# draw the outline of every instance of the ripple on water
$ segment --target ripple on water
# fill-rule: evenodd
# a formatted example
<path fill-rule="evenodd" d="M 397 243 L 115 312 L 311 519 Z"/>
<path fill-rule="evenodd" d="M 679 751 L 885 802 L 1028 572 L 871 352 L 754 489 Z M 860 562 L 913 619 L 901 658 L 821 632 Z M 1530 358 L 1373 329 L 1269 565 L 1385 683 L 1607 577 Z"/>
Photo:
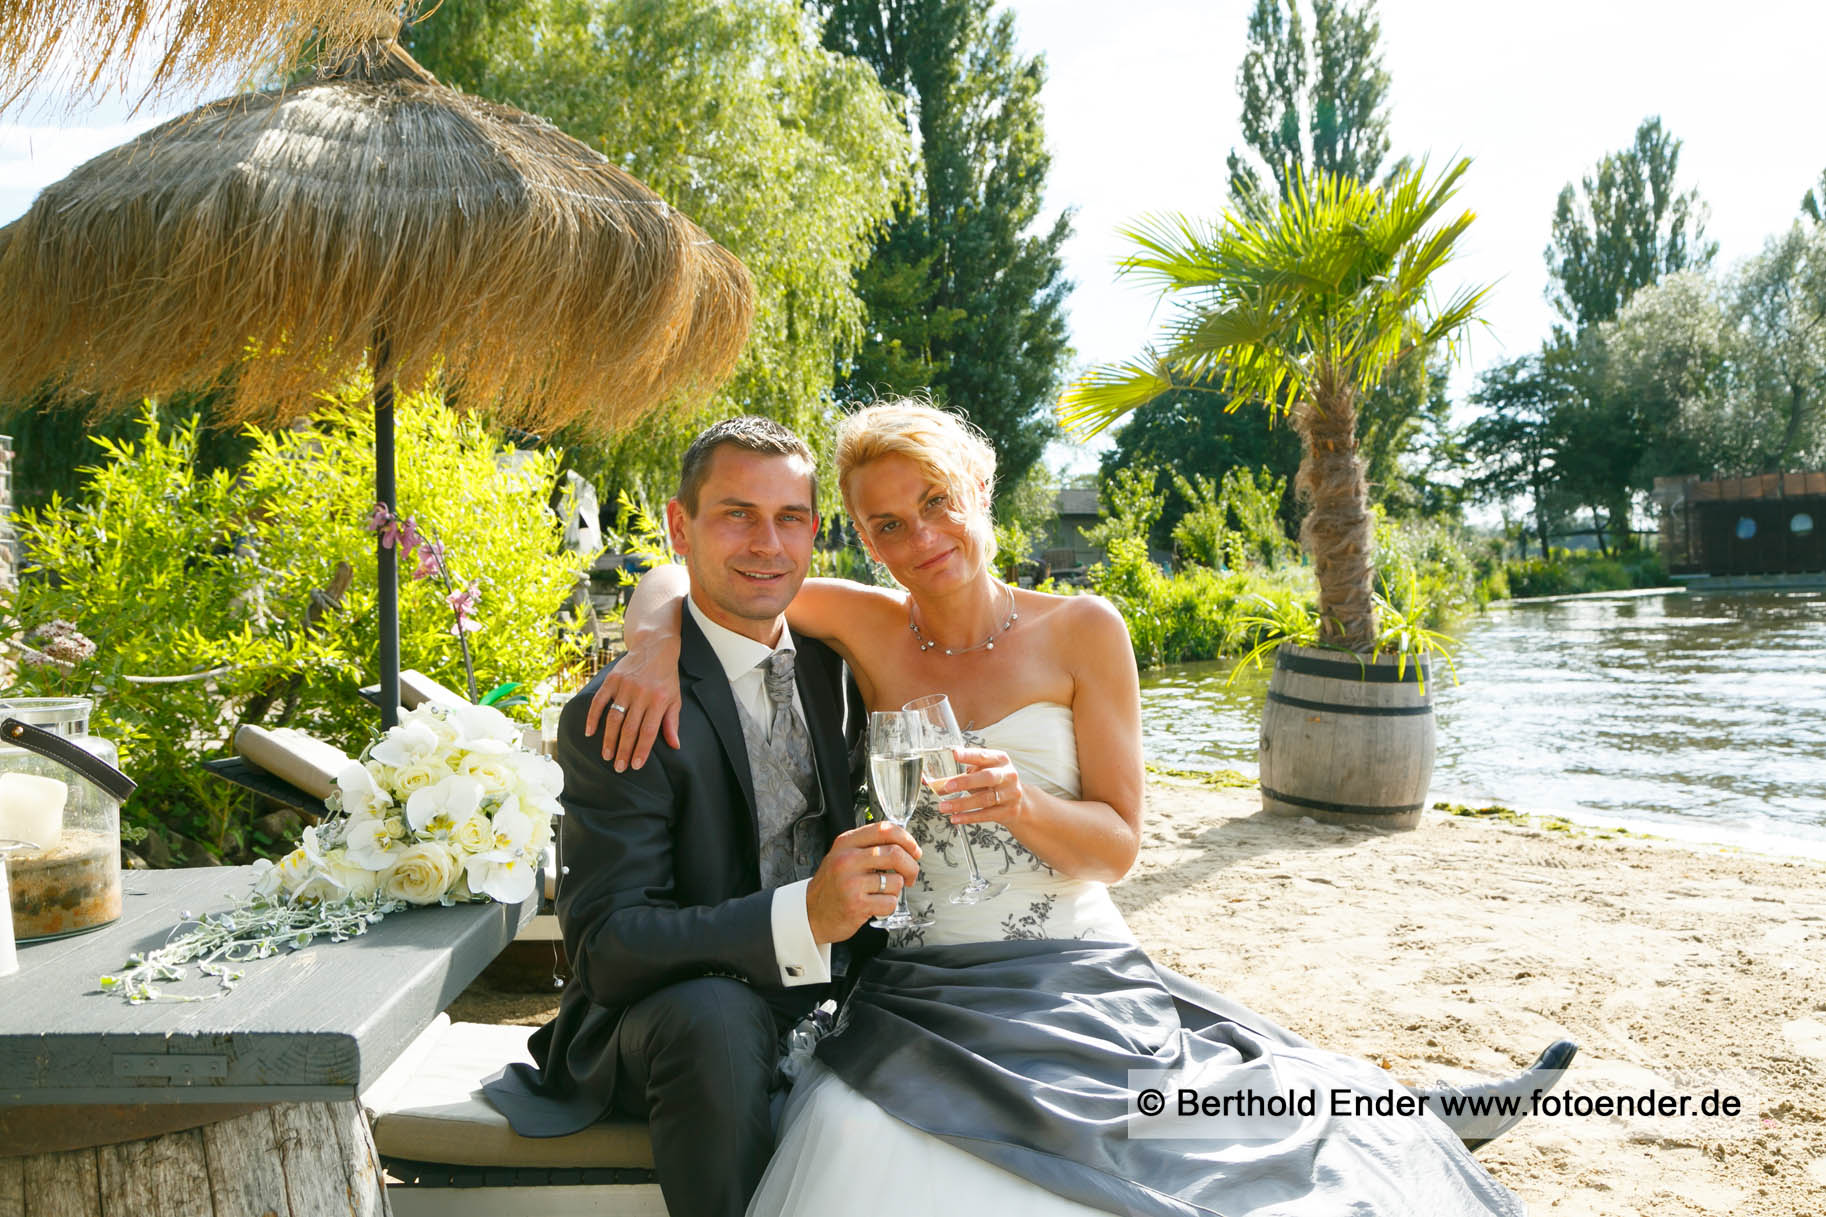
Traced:
<path fill-rule="evenodd" d="M 1826 594 L 1789 592 L 1596 600 L 1499 607 L 1468 622 L 1457 662 L 1460 684 L 1438 683 L 1440 746 L 1434 781 L 1435 794 L 1505 802 L 1512 806 L 1654 821 L 1714 824 L 1826 840 Z M 1203 662 L 1143 674 L 1144 747 L 1155 763 L 1255 770 L 1256 732 L 1268 674 L 1248 671 L 1226 686 L 1230 665 Z"/>

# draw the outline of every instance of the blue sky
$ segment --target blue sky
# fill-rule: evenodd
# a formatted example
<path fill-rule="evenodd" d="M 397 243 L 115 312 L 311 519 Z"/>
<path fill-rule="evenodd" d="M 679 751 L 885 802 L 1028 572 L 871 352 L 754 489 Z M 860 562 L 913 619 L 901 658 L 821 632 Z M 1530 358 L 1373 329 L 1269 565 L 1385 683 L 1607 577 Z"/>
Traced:
<path fill-rule="evenodd" d="M 1467 390 L 1475 369 L 1534 349 L 1556 318 L 1543 296 L 1547 277 L 1542 255 L 1557 194 L 1607 153 L 1629 143 L 1640 120 L 1655 113 L 1682 140 L 1681 177 L 1701 190 L 1724 267 L 1759 250 L 1765 238 L 1794 221 L 1803 194 L 1826 166 L 1826 127 L 1820 121 L 1818 49 L 1826 43 L 1826 6 L 1794 0 L 1748 0 L 1728 5 L 1677 0 L 1529 0 L 1525 2 L 1386 0 L 1380 6 L 1386 67 L 1392 77 L 1392 152 L 1429 157 L 1436 166 L 1459 154 L 1474 158 L 1458 200 L 1479 217 L 1464 240 L 1465 256 L 1443 284 L 1494 283 L 1482 329 L 1473 330 L 1456 383 Z M 1111 268 L 1125 250 L 1115 228 L 1148 211 L 1166 209 L 1215 214 L 1223 204 L 1226 152 L 1241 141 L 1235 85 L 1252 0 L 1012 0 L 1023 46 L 1047 58 L 1046 121 L 1053 162 L 1048 202 L 1079 208 L 1068 254 L 1073 336 L 1082 360 L 1122 359 L 1146 343 L 1153 321 L 1153 295 L 1115 282 Z"/>
<path fill-rule="evenodd" d="M 1485 311 L 1488 326 L 1472 334 L 1457 381 L 1462 392 L 1478 367 L 1531 350 L 1552 324 L 1542 255 L 1556 194 L 1607 152 L 1627 144 L 1641 118 L 1656 113 L 1684 143 L 1681 172 L 1711 206 L 1710 228 L 1727 268 L 1793 220 L 1802 194 L 1826 166 L 1826 127 L 1818 119 L 1818 51 L 1826 42 L 1826 7 L 1806 0 L 1746 0 L 1727 6 L 1683 0 L 1531 0 L 1527 4 L 1433 0 L 1385 0 L 1380 7 L 1386 65 L 1393 79 L 1392 134 L 1395 154 L 1474 158 L 1460 201 L 1478 214 L 1450 287 L 1469 282 L 1496 284 Z M 1223 202 L 1225 153 L 1239 142 L 1235 88 L 1250 0 L 1012 0 L 1024 49 L 1045 54 L 1051 75 L 1043 98 L 1053 163 L 1048 206 L 1076 208 L 1076 233 L 1067 250 L 1073 341 L 1083 362 L 1119 359 L 1138 351 L 1151 331 L 1154 301 L 1149 293 L 1114 282 L 1112 267 L 1124 250 L 1115 228 L 1151 210 L 1215 213 Z M 124 103 L 111 103 L 66 115 L 12 114 L 0 126 L 0 224 L 23 212 L 40 187 L 165 115 L 127 116 Z M 179 112 L 200 99 L 181 99 L 164 112 Z"/>

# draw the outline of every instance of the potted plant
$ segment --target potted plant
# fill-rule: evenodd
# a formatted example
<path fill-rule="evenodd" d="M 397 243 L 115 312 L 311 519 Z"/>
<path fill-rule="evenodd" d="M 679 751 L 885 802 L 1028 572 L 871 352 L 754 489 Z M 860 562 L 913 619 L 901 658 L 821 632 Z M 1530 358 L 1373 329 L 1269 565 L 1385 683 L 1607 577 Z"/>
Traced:
<path fill-rule="evenodd" d="M 1270 811 L 1401 827 L 1417 823 L 1431 773 L 1434 739 L 1428 661 L 1443 639 L 1404 620 L 1381 621 L 1389 606 L 1375 594 L 1373 519 L 1357 432 L 1358 401 L 1404 359 L 1453 340 L 1473 318 L 1486 289 L 1465 289 L 1435 308 L 1428 288 L 1474 217 L 1470 211 L 1434 226 L 1470 163 L 1462 159 L 1429 183 L 1423 166 L 1400 171 L 1381 187 L 1330 174 L 1294 172 L 1282 201 L 1230 212 L 1214 225 L 1179 215 L 1155 216 L 1124 231 L 1138 248 L 1119 269 L 1153 282 L 1175 305 L 1158 345 L 1133 362 L 1095 369 L 1069 387 L 1059 413 L 1067 426 L 1084 438 L 1171 388 L 1204 386 L 1227 393 L 1229 410 L 1251 401 L 1289 416 L 1303 444 L 1297 486 L 1309 508 L 1300 532 L 1318 582 L 1318 617 L 1308 627 L 1289 622 L 1265 639 L 1276 655 L 1261 739 L 1263 804 Z"/>

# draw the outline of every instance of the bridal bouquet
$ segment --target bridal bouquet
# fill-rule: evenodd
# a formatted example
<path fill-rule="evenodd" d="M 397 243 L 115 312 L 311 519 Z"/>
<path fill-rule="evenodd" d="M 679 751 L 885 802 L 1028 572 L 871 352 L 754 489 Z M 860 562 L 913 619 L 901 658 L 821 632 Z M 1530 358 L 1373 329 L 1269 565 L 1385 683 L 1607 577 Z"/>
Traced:
<path fill-rule="evenodd" d="M 281 947 L 301 948 L 325 933 L 337 942 L 362 933 L 389 913 L 410 907 L 486 899 L 518 904 L 532 895 L 540 879 L 542 857 L 551 840 L 563 775 L 555 762 L 523 748 L 520 728 L 493 706 L 427 703 L 412 710 L 337 775 L 337 790 L 325 803 L 336 816 L 303 832 L 301 844 L 277 863 L 256 862 L 254 891 L 233 909 L 194 921 L 194 927 L 155 951 L 131 956 L 126 971 L 101 978 L 101 987 L 133 1002 L 199 999 L 161 994 L 153 983 L 181 980 L 189 963 L 219 981 L 219 997 L 241 977 L 230 965 L 276 954 Z"/>
<path fill-rule="evenodd" d="M 300 904 L 380 897 L 406 905 L 444 904 L 482 898 L 517 904 L 528 898 L 536 887 L 542 854 L 551 841 L 562 778 L 557 764 L 520 746 L 520 728 L 493 706 L 424 704 L 412 711 L 337 776 L 337 791 L 326 803 L 344 816 L 320 828 L 306 828 L 301 845 L 278 863 L 257 862 L 256 894 Z"/>

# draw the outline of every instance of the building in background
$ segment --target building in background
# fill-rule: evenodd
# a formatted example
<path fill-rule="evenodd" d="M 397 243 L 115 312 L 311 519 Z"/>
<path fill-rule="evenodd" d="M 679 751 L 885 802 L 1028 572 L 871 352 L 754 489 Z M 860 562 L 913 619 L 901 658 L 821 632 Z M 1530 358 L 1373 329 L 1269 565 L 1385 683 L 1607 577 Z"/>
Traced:
<path fill-rule="evenodd" d="M 1826 584 L 1826 472 L 1772 474 L 1709 480 L 1693 477 L 1656 479 L 1652 496 L 1660 511 L 1659 549 L 1671 575 L 1688 579 L 1728 580 L 1737 586 L 1813 586 Z"/>

